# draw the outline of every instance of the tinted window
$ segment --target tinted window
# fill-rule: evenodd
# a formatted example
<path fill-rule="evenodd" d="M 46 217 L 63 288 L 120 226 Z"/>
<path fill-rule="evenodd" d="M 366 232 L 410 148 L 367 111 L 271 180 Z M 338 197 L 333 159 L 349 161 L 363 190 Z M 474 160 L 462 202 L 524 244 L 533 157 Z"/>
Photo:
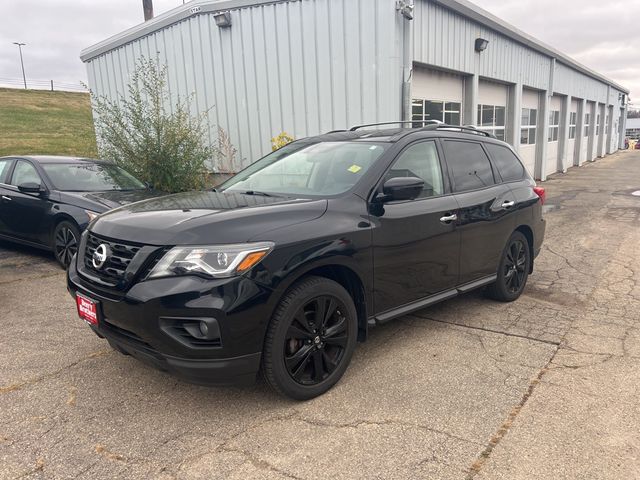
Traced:
<path fill-rule="evenodd" d="M 413 145 L 406 149 L 400 156 L 386 175 L 385 181 L 391 178 L 402 177 L 415 177 L 423 179 L 425 184 L 422 192 L 420 198 L 444 194 L 442 174 L 437 152 L 434 142 L 422 142 Z"/>
<path fill-rule="evenodd" d="M 489 144 L 485 144 L 486 147 L 493 161 L 494 165 L 502 177 L 503 181 L 507 182 L 516 181 L 522 179 L 524 174 L 524 168 L 518 159 L 511 150 L 504 146 Z"/>
<path fill-rule="evenodd" d="M 8 159 L 4 159 L 6 160 L 0 160 L 0 183 L 6 183 L 8 179 L 7 177 L 8 175 L 9 170 L 11 166 L 12 160 Z"/>
<path fill-rule="evenodd" d="M 18 160 L 13 173 L 12 178 L 11 185 L 18 186 L 27 183 L 32 183 L 41 184 L 41 179 L 34 166 L 30 163 L 23 160 Z"/>
<path fill-rule="evenodd" d="M 456 192 L 477 189 L 489 186 L 494 184 L 494 179 L 491 165 L 487 156 L 479 143 L 454 141 L 444 141 L 444 147 L 446 160 L 454 182 Z"/>
<path fill-rule="evenodd" d="M 43 164 L 42 167 L 53 184 L 56 189 L 64 191 L 105 191 L 116 190 L 120 191 L 129 190 L 141 190 L 146 188 L 144 184 L 123 169 L 113 164 L 76 163 L 72 164 Z"/>

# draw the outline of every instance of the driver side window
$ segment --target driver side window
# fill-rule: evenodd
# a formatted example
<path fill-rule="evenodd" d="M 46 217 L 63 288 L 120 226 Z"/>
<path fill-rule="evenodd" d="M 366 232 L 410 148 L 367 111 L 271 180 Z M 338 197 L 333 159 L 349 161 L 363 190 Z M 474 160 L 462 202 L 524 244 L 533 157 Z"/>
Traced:
<path fill-rule="evenodd" d="M 426 141 L 413 144 L 402 153 L 387 173 L 385 180 L 386 181 L 392 178 L 403 177 L 416 177 L 424 180 L 424 186 L 422 192 L 418 198 L 423 198 L 441 195 L 444 193 L 444 188 L 442 172 L 436 147 L 434 141 Z"/>
<path fill-rule="evenodd" d="M 32 164 L 23 160 L 18 160 L 13 172 L 11 183 L 11 185 L 18 186 L 27 183 L 35 183 L 41 185 L 42 183 L 40 177 L 35 168 Z"/>

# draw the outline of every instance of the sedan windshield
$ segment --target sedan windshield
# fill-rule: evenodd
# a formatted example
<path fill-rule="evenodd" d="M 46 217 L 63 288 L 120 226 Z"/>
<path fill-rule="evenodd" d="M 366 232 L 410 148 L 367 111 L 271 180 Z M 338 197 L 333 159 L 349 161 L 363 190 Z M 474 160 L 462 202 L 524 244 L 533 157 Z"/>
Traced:
<path fill-rule="evenodd" d="M 382 154 L 386 148 L 385 144 L 365 142 L 323 142 L 314 144 L 295 142 L 263 158 L 232 178 L 220 187 L 219 191 L 247 192 L 258 194 L 274 194 L 312 196 L 336 195 L 350 190 Z"/>
<path fill-rule="evenodd" d="M 57 190 L 66 191 L 109 191 L 114 190 L 121 191 L 146 189 L 145 185 L 123 169 L 113 164 L 81 163 L 74 163 L 72 164 L 43 164 L 42 167 Z"/>

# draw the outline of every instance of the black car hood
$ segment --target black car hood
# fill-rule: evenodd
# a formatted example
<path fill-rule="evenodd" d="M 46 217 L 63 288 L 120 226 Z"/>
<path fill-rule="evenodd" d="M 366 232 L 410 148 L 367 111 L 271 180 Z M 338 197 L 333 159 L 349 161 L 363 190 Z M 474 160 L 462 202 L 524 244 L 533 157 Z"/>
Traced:
<path fill-rule="evenodd" d="M 67 203 L 75 203 L 75 199 L 81 199 L 96 206 L 92 209 L 99 213 L 128 204 L 139 201 L 157 197 L 164 194 L 151 190 L 142 190 L 122 191 L 112 190 L 114 191 L 94 192 L 61 192 L 61 195 Z"/>
<path fill-rule="evenodd" d="M 118 208 L 100 216 L 90 227 L 91 232 L 118 240 L 153 245 L 201 245 L 245 242 L 258 235 L 283 227 L 312 220 L 323 215 L 327 207 L 326 199 L 315 200 L 257 196 L 235 193 L 201 192 L 188 192 L 153 199 Z"/>

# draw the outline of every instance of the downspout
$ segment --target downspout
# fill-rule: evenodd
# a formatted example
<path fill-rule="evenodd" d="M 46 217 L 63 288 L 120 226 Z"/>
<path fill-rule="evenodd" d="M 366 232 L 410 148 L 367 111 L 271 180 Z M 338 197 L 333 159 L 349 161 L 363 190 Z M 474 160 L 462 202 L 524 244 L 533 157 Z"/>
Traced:
<path fill-rule="evenodd" d="M 402 53 L 402 120 L 410 122 L 412 115 L 411 82 L 413 62 L 412 61 L 412 25 L 414 5 L 404 0 L 398 0 L 396 3 L 396 9 L 403 18 L 402 21 L 403 39 Z"/>

